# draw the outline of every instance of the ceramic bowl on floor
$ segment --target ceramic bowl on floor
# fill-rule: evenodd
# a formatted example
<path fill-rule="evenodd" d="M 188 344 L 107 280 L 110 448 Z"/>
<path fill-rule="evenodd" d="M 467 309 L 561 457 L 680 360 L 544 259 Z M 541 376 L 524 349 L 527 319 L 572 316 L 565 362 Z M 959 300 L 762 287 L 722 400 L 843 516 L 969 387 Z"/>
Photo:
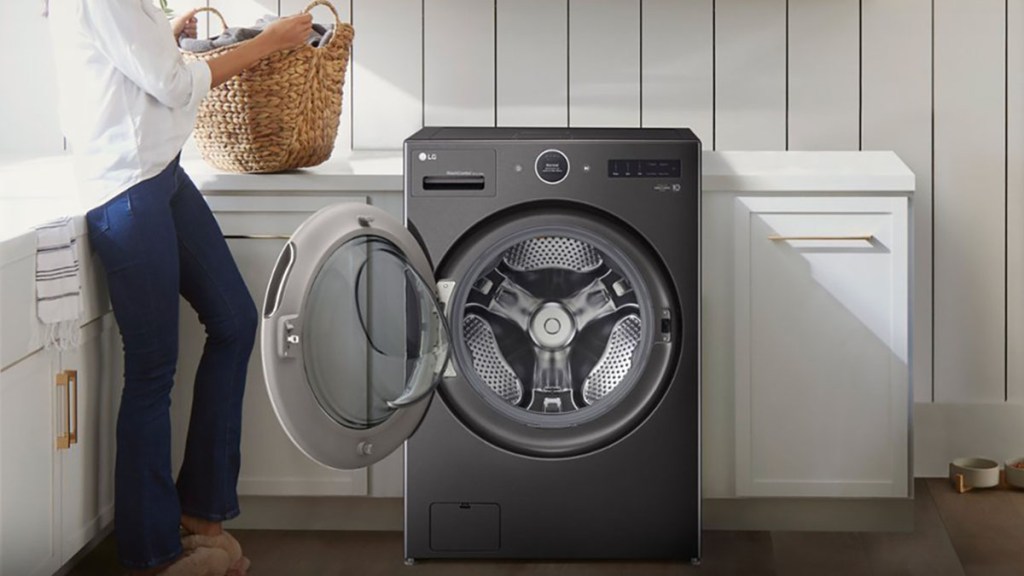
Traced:
<path fill-rule="evenodd" d="M 950 463 L 950 476 L 952 480 L 958 474 L 963 475 L 965 486 L 972 488 L 987 488 L 997 486 L 999 482 L 999 463 L 990 459 L 973 457 L 969 458 L 959 458 Z"/>
<path fill-rule="evenodd" d="M 1006 478 L 1008 484 L 1018 488 L 1024 488 L 1024 458 L 1014 458 L 1016 459 L 1007 460 L 1005 464 Z"/>

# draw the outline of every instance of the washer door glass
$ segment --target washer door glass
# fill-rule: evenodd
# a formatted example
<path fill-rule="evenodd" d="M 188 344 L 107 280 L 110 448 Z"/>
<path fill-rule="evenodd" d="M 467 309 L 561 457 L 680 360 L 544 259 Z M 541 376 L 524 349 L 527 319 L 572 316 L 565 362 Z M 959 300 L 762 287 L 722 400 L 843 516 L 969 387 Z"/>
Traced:
<path fill-rule="evenodd" d="M 358 468 L 382 459 L 401 444 L 417 427 L 447 362 L 449 337 L 437 301 L 429 264 L 413 238 L 399 222 L 377 209 L 348 203 L 319 211 L 296 231 L 280 257 L 267 292 L 262 330 L 262 351 L 268 390 L 278 418 L 294 443 L 311 458 L 334 468 Z"/>

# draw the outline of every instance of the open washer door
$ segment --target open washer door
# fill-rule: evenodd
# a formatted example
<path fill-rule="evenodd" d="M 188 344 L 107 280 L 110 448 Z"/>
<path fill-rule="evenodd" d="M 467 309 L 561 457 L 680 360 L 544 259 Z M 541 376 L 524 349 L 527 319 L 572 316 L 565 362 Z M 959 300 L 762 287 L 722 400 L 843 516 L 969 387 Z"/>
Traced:
<path fill-rule="evenodd" d="M 399 447 L 417 429 L 449 358 L 449 335 L 435 292 L 436 285 L 429 262 L 413 236 L 397 220 L 380 209 L 360 204 L 340 204 L 320 210 L 298 228 L 280 255 L 268 287 L 262 315 L 261 340 L 264 373 L 271 402 L 284 429 L 296 446 L 311 458 L 332 468 L 355 469 L 377 462 Z"/>

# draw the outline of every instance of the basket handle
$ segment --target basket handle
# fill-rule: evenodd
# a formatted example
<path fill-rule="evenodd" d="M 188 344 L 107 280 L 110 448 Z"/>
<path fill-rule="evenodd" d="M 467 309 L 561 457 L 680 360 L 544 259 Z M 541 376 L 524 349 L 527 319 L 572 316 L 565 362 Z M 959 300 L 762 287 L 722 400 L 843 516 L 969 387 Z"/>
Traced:
<path fill-rule="evenodd" d="M 340 16 L 333 4 L 327 0 L 313 0 L 303 9 L 301 13 L 309 13 L 315 6 L 323 6 L 329 9 L 335 18 L 335 32 L 328 41 L 328 44 L 332 43 L 340 30 L 343 23 L 340 18 Z"/>
<path fill-rule="evenodd" d="M 210 12 L 217 16 L 220 21 L 222 25 L 222 31 L 227 30 L 228 26 L 225 19 L 221 13 L 218 9 L 211 7 L 206 6 L 195 9 L 194 14 L 198 14 L 204 12 Z"/>

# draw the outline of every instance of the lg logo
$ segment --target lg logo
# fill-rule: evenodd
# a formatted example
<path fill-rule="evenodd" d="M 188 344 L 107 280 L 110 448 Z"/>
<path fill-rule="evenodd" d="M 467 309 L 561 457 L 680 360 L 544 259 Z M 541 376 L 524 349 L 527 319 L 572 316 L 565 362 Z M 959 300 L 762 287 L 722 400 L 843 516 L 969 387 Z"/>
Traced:
<path fill-rule="evenodd" d="M 418 158 L 421 162 L 426 161 L 433 161 L 437 160 L 437 153 L 433 153 L 419 152 Z"/>

